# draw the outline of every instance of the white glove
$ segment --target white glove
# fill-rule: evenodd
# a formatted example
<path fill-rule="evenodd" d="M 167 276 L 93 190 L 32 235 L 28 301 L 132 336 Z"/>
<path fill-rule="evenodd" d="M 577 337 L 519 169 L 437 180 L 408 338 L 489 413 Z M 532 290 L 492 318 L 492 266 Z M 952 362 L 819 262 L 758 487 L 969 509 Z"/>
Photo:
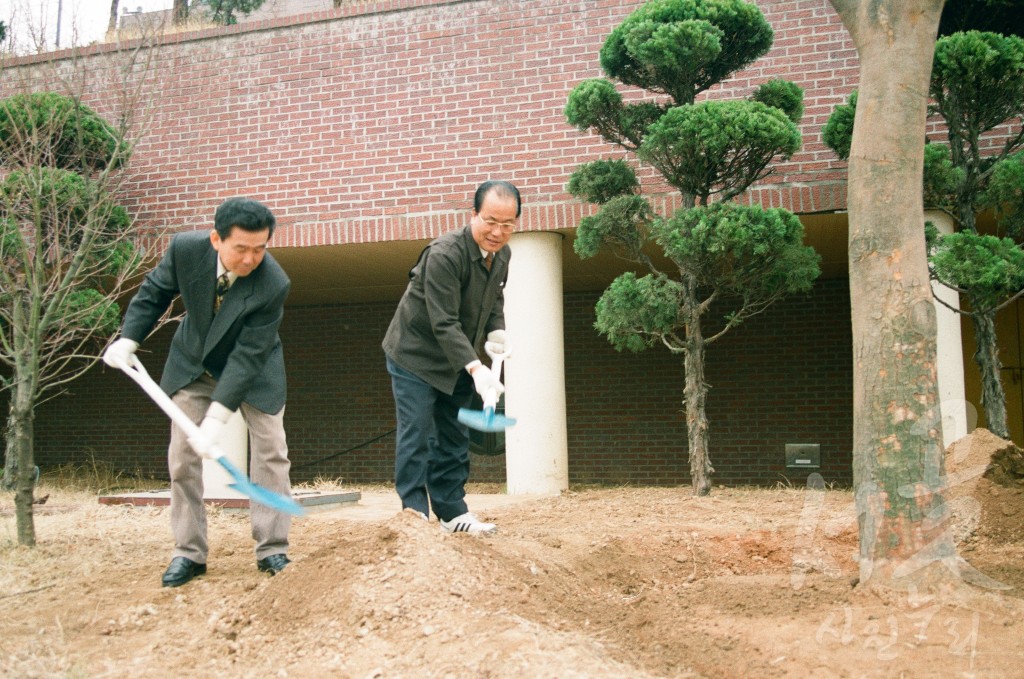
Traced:
<path fill-rule="evenodd" d="M 102 356 L 103 361 L 109 366 L 113 368 L 120 369 L 127 367 L 131 367 L 131 359 L 139 347 L 139 343 L 133 340 L 122 337 L 111 343 L 105 351 Z"/>
<path fill-rule="evenodd" d="M 472 372 L 475 388 L 477 392 L 486 403 L 489 391 L 494 390 L 498 397 L 504 392 L 504 387 L 496 375 L 487 366 L 481 365 Z"/>
<path fill-rule="evenodd" d="M 198 436 L 188 439 L 190 446 L 198 453 L 203 456 L 209 455 L 214 446 L 218 444 L 226 422 L 232 412 L 220 403 L 212 401 L 200 426 Z"/>
<path fill-rule="evenodd" d="M 484 347 L 489 356 L 493 357 L 499 355 L 506 359 L 510 357 L 512 352 L 512 347 L 506 331 L 502 329 L 498 329 L 488 333 Z"/>

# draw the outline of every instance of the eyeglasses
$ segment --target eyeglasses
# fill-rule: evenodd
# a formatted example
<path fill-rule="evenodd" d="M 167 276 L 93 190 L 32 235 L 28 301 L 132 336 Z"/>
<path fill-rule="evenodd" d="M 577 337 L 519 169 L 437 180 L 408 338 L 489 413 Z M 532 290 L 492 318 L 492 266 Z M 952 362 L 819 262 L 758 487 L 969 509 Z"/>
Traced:
<path fill-rule="evenodd" d="M 502 222 L 490 217 L 483 217 L 482 220 L 488 229 L 500 228 L 503 233 L 511 233 L 514 229 L 516 225 L 516 221 L 514 220 L 510 222 Z"/>

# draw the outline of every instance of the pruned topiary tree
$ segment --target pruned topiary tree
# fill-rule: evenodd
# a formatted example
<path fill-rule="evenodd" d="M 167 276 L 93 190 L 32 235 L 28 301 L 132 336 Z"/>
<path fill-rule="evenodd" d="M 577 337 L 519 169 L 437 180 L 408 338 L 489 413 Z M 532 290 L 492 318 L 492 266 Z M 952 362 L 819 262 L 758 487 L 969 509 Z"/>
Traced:
<path fill-rule="evenodd" d="M 801 147 L 797 123 L 802 115 L 802 91 L 794 83 L 778 80 L 763 83 L 746 101 L 696 101 L 696 96 L 768 52 L 774 33 L 755 4 L 741 0 L 655 0 L 638 8 L 611 32 L 600 51 L 600 63 L 608 79 L 585 80 L 572 90 L 564 111 L 569 123 L 582 131 L 592 131 L 654 167 L 680 195 L 683 207 L 673 215 L 656 215 L 631 164 L 623 159 L 598 160 L 578 167 L 567 185 L 571 195 L 600 206 L 597 213 L 580 221 L 574 248 L 581 257 L 591 257 L 604 247 L 650 271 L 645 276 L 625 272 L 604 292 L 596 307 L 596 328 L 618 349 L 639 351 L 658 344 L 683 357 L 685 372 L 684 394 L 691 479 L 695 495 L 710 493 L 709 427 L 705 411 L 708 388 L 704 373 L 706 347 L 745 320 L 790 293 L 807 291 L 819 274 L 818 255 L 803 243 L 803 226 L 790 211 L 733 203 L 750 185 L 769 175 L 774 159 L 789 157 Z M 648 252 L 659 251 L 670 263 L 662 267 Z"/>

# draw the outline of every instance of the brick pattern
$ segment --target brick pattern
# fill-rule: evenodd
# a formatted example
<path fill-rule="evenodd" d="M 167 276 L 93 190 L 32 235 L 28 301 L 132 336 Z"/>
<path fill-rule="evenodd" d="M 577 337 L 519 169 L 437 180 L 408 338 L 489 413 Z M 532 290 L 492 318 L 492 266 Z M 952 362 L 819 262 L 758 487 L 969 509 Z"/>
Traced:
<path fill-rule="evenodd" d="M 820 281 L 811 294 L 786 300 L 729 333 L 707 353 L 708 404 L 714 482 L 724 484 L 805 483 L 806 474 L 784 469 L 784 443 L 820 443 L 823 475 L 827 481 L 849 484 L 852 480 L 852 367 L 848 292 L 845 281 Z M 286 424 L 295 482 L 341 477 L 347 483 L 388 483 L 393 477 L 394 411 L 380 343 L 394 308 L 390 303 L 289 309 L 282 330 L 289 384 Z M 640 354 L 618 353 L 593 330 L 593 309 L 599 293 L 573 293 L 564 300 L 570 483 L 672 485 L 688 483 L 687 438 L 682 406 L 683 373 L 680 359 L 657 347 Z M 166 478 L 165 453 L 169 422 L 132 382 L 116 371 L 99 366 L 71 385 L 69 394 L 40 406 L 37 418 L 36 458 L 42 467 L 63 463 L 86 464 L 91 454 L 122 470 Z M 505 482 L 505 456 L 472 456 L 472 481 Z M 143 360 L 154 376 L 160 373 L 171 332 L 167 328 L 145 343 Z"/>
<path fill-rule="evenodd" d="M 267 202 L 282 222 L 277 247 L 431 238 L 459 224 L 471 190 L 486 177 L 507 177 L 518 183 L 526 199 L 525 229 L 543 229 L 566 225 L 551 219 L 551 210 L 581 211 L 563 187 L 578 164 L 600 157 L 621 157 L 622 150 L 568 127 L 562 112 L 569 91 L 583 79 L 602 76 L 597 55 L 606 35 L 641 2 L 628 0 L 570 3 L 559 0 L 478 1 L 392 0 L 344 4 L 340 9 L 168 36 L 154 58 L 146 85 L 153 104 L 141 121 L 147 132 L 138 145 L 123 189 L 127 208 L 154 234 L 206 226 L 217 203 L 229 194 L 251 195 Z M 805 90 L 804 147 L 752 193 L 751 199 L 804 212 L 843 209 L 845 168 L 820 141 L 820 129 L 834 106 L 844 101 L 858 78 L 854 48 L 827 0 L 759 1 L 759 5 L 776 32 L 775 46 L 766 56 L 706 96 L 747 97 L 761 82 L 778 77 L 792 78 Z M 80 52 L 93 80 L 84 99 L 103 112 L 114 113 L 118 76 L 127 57 L 110 46 L 95 46 Z M 17 86 L 20 69 L 10 68 L 0 74 L 0 91 Z M 43 58 L 29 57 L 12 63 L 40 67 Z M 58 65 L 66 77 L 74 69 L 68 60 Z"/>

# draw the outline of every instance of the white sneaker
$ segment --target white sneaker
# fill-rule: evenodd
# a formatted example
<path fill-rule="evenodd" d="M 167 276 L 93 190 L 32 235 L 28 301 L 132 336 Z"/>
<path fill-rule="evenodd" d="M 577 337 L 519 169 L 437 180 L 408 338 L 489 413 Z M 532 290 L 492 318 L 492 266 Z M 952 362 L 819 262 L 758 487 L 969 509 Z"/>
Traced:
<path fill-rule="evenodd" d="M 464 532 L 472 534 L 488 534 L 496 531 L 496 525 L 491 523 L 481 522 L 473 513 L 467 512 L 448 521 L 441 520 L 440 524 L 443 530 L 449 533 Z"/>

